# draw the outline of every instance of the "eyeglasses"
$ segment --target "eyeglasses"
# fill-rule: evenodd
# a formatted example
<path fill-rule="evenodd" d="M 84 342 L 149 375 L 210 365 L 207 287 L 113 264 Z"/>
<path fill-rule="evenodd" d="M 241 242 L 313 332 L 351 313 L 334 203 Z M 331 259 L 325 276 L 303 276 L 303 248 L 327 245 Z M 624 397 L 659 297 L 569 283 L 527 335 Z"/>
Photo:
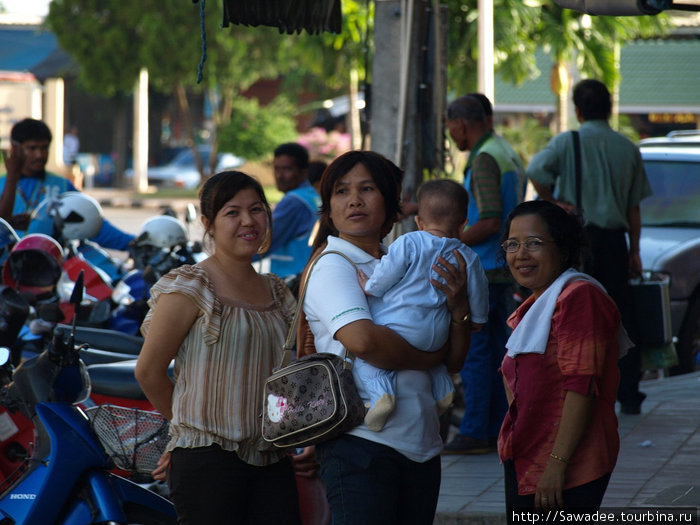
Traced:
<path fill-rule="evenodd" d="M 506 240 L 500 245 L 504 252 L 509 253 L 516 253 L 521 245 L 523 245 L 527 251 L 534 252 L 540 251 L 545 243 L 553 241 L 551 241 L 538 238 L 530 238 L 525 241 L 521 242 L 516 241 L 512 239 Z"/>

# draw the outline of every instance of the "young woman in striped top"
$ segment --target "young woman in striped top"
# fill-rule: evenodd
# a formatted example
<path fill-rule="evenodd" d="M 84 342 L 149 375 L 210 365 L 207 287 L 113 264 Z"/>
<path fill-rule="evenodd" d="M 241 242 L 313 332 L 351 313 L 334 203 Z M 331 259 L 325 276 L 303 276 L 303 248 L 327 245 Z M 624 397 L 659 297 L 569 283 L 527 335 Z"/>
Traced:
<path fill-rule="evenodd" d="M 240 172 L 229 171 L 216 174 L 205 183 L 200 194 L 201 211 L 209 257 L 198 264 L 179 267 L 160 279 L 151 289 L 150 310 L 141 329 L 146 338 L 136 368 L 136 377 L 149 400 L 170 422 L 170 441 L 153 477 L 167 478 L 180 523 L 244 523 L 255 524 L 300 523 L 294 470 L 288 454 L 263 441 L 258 417 L 264 380 L 280 360 L 282 347 L 294 312 L 295 300 L 281 279 L 273 275 L 259 275 L 252 266 L 253 256 L 267 249 L 271 236 L 271 213 L 262 188 L 256 180 Z M 174 384 L 168 376 L 168 366 L 174 358 Z"/>

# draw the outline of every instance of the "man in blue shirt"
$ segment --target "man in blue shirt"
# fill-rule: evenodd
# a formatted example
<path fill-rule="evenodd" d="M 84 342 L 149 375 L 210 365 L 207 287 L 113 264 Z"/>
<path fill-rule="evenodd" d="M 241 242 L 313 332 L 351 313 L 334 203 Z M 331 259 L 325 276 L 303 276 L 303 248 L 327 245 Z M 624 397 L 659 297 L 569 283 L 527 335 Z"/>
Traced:
<path fill-rule="evenodd" d="M 286 194 L 273 210 L 272 241 L 266 256 L 270 258 L 270 271 L 283 278 L 299 274 L 303 269 L 311 253 L 311 249 L 308 243 L 309 237 L 316 221 L 321 199 L 308 180 L 309 155 L 306 148 L 297 143 L 286 143 L 277 147 L 274 152 L 274 173 L 277 189 Z"/>
<path fill-rule="evenodd" d="M 76 187 L 64 177 L 46 171 L 49 148 L 52 138 L 51 132 L 46 124 L 39 120 L 27 118 L 16 123 L 11 130 L 11 150 L 9 156 L 5 155 L 4 161 L 7 173 L 0 176 L 0 217 L 6 220 L 16 231 L 18 235 L 23 236 L 29 225 L 31 214 L 42 201 L 50 197 L 55 198 L 68 191 L 78 191 Z M 90 239 L 105 248 L 126 251 L 134 236 L 120 230 L 104 219 L 100 230 L 96 236 Z"/>

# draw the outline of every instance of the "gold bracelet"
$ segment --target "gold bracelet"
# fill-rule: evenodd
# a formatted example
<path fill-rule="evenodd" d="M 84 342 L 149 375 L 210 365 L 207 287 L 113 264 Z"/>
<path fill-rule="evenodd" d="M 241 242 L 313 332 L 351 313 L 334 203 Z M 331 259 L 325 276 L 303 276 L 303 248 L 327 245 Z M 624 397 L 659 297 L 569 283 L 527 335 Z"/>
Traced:
<path fill-rule="evenodd" d="M 566 464 L 570 463 L 569 462 L 569 459 L 557 455 L 553 453 L 550 453 L 550 457 L 553 459 L 557 460 Z"/>
<path fill-rule="evenodd" d="M 460 325 L 466 325 L 470 322 L 471 318 L 471 314 L 467 313 L 461 320 L 456 320 L 452 319 L 451 321 L 453 324 Z"/>

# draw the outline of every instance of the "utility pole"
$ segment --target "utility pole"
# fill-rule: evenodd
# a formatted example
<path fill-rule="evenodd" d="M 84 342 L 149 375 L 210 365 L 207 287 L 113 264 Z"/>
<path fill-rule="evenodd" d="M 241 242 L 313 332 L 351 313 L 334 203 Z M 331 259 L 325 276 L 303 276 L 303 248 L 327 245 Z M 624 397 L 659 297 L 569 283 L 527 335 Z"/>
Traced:
<path fill-rule="evenodd" d="M 373 64 L 370 118 L 371 148 L 393 161 L 404 170 L 402 201 L 415 202 L 416 189 L 423 180 L 425 171 L 441 170 L 443 145 L 442 118 L 444 111 L 446 58 L 444 41 L 446 36 L 445 12 L 436 0 L 377 0 L 375 7 L 375 52 Z M 393 236 L 415 229 L 413 219 L 409 218 L 393 229 Z"/>

